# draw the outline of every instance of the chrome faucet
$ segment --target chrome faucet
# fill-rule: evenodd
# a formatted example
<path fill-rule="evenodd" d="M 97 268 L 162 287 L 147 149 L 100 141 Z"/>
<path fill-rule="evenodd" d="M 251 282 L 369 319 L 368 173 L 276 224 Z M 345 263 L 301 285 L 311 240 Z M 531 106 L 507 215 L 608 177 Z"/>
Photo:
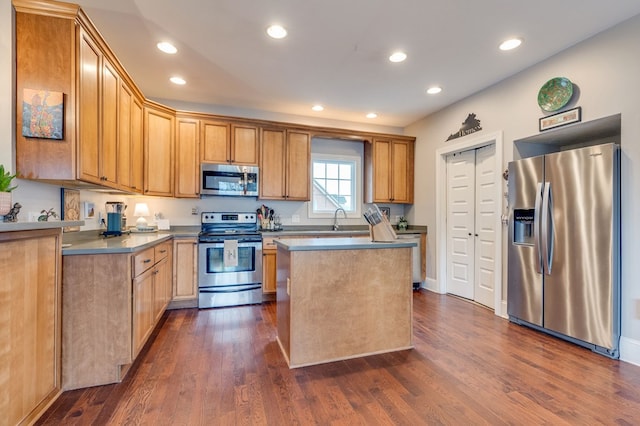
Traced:
<path fill-rule="evenodd" d="M 333 230 L 335 231 L 339 230 L 338 219 L 338 212 L 341 211 L 342 211 L 344 217 L 346 220 L 347 216 L 346 211 L 342 208 L 337 208 L 334 213 L 334 219 Z"/>

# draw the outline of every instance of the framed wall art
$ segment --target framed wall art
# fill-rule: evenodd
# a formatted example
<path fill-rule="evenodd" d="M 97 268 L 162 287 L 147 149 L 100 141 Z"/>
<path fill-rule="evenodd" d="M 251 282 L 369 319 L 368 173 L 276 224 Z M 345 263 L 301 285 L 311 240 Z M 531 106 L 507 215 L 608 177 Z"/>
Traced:
<path fill-rule="evenodd" d="M 62 212 L 61 219 L 68 221 L 76 221 L 80 220 L 80 191 L 72 189 L 61 188 L 61 210 Z M 80 226 L 68 226 L 63 228 L 64 232 L 80 231 Z"/>
<path fill-rule="evenodd" d="M 562 126 L 581 121 L 581 107 L 577 107 L 572 109 L 548 116 L 539 119 L 539 130 L 543 131 Z"/>
<path fill-rule="evenodd" d="M 60 140 L 63 140 L 63 127 L 64 97 L 62 92 L 51 91 L 47 90 L 23 89 L 22 124 L 22 135 L 26 137 Z"/>

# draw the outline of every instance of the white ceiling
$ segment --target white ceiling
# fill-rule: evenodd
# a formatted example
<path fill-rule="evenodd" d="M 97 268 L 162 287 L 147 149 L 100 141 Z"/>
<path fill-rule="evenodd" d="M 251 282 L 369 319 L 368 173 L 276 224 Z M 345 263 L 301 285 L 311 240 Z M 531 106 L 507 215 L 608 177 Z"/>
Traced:
<path fill-rule="evenodd" d="M 147 97 L 390 126 L 402 127 L 504 79 L 640 12 L 640 0 L 626 0 L 280 0 L 78 0 L 133 78 Z M 265 35 L 266 26 L 278 22 L 288 29 L 289 37 L 274 41 Z M 497 47 L 502 40 L 514 36 L 524 38 L 524 44 L 514 52 L 500 52 Z M 161 39 L 173 42 L 180 51 L 172 56 L 161 53 L 155 46 Z M 405 63 L 392 64 L 387 57 L 398 48 L 409 54 Z M 188 80 L 186 86 L 175 86 L 167 80 L 177 74 Z M 425 94 L 426 87 L 441 85 L 444 92 L 434 96 Z M 313 103 L 323 103 L 325 110 L 319 113 L 310 109 Z M 371 110 L 380 116 L 373 120 L 364 117 Z"/>

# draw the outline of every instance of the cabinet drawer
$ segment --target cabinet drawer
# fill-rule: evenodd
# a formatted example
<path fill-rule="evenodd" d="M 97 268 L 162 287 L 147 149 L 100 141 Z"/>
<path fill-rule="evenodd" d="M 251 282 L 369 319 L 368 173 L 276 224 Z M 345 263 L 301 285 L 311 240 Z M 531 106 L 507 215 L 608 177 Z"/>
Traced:
<path fill-rule="evenodd" d="M 276 249 L 277 248 L 274 241 L 276 239 L 273 237 L 263 237 L 262 246 L 263 250 L 274 249 Z"/>
<path fill-rule="evenodd" d="M 154 247 L 154 253 L 155 261 L 156 263 L 163 259 L 168 255 L 170 248 L 170 243 L 163 243 Z"/>
<path fill-rule="evenodd" d="M 134 255 L 133 262 L 133 274 L 135 278 L 154 265 L 155 261 L 155 247 L 152 247 Z"/>

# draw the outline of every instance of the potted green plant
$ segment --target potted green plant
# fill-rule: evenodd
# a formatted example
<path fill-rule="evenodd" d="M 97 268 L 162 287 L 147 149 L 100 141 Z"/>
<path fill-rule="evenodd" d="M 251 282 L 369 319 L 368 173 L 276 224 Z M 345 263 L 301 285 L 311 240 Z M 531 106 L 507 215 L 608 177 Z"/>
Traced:
<path fill-rule="evenodd" d="M 5 215 L 10 212 L 12 205 L 12 199 L 11 192 L 18 186 L 12 186 L 12 181 L 16 176 L 15 174 L 11 176 L 10 172 L 5 171 L 4 165 L 0 164 L 0 215 L 4 216 Z"/>
<path fill-rule="evenodd" d="M 399 219 L 397 226 L 397 229 L 400 230 L 407 230 L 408 228 L 408 223 L 407 219 L 403 216 L 402 215 Z"/>

